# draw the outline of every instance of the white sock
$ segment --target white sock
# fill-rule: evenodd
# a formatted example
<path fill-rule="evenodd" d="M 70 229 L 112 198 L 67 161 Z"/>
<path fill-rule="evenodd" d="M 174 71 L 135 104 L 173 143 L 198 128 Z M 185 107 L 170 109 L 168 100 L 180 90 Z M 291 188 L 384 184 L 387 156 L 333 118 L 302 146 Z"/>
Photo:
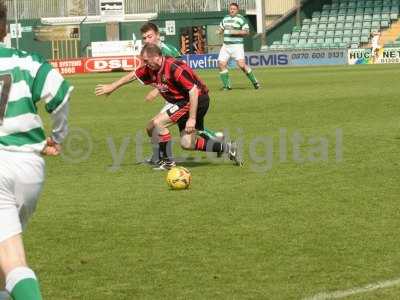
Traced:
<path fill-rule="evenodd" d="M 0 300 L 10 300 L 9 294 L 5 291 L 0 291 Z"/>
<path fill-rule="evenodd" d="M 6 290 L 10 293 L 11 293 L 16 285 L 21 281 L 29 278 L 37 280 L 37 279 L 33 271 L 27 267 L 17 267 L 7 274 L 6 279 Z"/>

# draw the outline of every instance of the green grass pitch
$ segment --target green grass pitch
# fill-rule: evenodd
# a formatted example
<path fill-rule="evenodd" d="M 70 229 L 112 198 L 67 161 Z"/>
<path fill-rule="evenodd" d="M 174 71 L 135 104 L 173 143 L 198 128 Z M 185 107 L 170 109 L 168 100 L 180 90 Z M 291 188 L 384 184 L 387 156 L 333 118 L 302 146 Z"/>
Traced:
<path fill-rule="evenodd" d="M 137 151 L 143 148 L 143 158 L 150 152 L 148 141 L 136 144 L 137 135 L 145 137 L 143 129 L 148 119 L 160 109 L 163 102 L 145 103 L 143 99 L 149 88 L 135 83 L 122 88 L 107 98 L 94 96 L 95 84 L 112 82 L 122 73 L 100 74 L 68 77 L 75 88 L 71 101 L 70 126 L 73 132 L 86 135 L 69 139 L 67 158 L 47 158 L 47 180 L 37 211 L 24 237 L 30 264 L 39 276 L 45 299 L 58 300 L 81 299 L 301 299 L 323 292 L 342 290 L 400 277 L 399 229 L 400 225 L 400 174 L 399 167 L 400 141 L 399 118 L 400 108 L 398 79 L 400 74 L 398 65 L 254 69 L 263 89 L 253 90 L 245 76 L 236 70 L 231 72 L 234 90 L 227 92 L 220 91 L 218 71 L 199 72 L 210 88 L 212 101 L 206 120 L 207 128 L 224 130 L 242 143 L 246 165 L 242 168 L 235 167 L 229 161 L 192 153 L 182 164 L 191 170 L 193 178 L 191 189 L 183 191 L 168 191 L 164 172 L 153 171 L 150 167 L 136 162 Z M 400 287 L 391 288 L 353 296 L 345 299 L 398 299 Z M 175 146 L 175 154 L 180 157 L 186 153 Z M 115 165 L 115 157 L 123 157 L 120 166 Z M 80 161 L 76 160 L 89 152 L 90 156 Z"/>

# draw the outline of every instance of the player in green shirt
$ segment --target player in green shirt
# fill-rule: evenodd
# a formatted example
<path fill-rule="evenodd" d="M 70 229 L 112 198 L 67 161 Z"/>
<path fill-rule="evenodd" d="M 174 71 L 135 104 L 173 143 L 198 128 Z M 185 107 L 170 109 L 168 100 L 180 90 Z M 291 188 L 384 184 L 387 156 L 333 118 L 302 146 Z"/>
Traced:
<path fill-rule="evenodd" d="M 245 64 L 245 60 L 243 38 L 249 34 L 249 26 L 247 21 L 243 16 L 239 14 L 239 6 L 235 3 L 231 3 L 229 6 L 229 14 L 223 18 L 216 33 L 224 35 L 224 41 L 220 51 L 218 59 L 220 71 L 220 77 L 222 81 L 224 90 L 231 90 L 231 85 L 227 65 L 230 58 L 235 59 L 239 67 L 246 75 L 256 90 L 260 87 L 259 83 L 253 73 L 251 68 Z"/>
<path fill-rule="evenodd" d="M 42 155 L 58 155 L 61 150 L 61 144 L 68 132 L 68 117 L 69 97 L 73 88 L 45 59 L 38 55 L 6 47 L 3 43 L 0 43 L 0 297 L 4 299 L 5 292 L 1 291 L 5 289 L 13 300 L 42 300 L 39 284 L 34 271 L 28 266 L 25 253 L 22 233 L 35 210 L 45 177 L 45 162 Z M 44 101 L 46 111 L 50 114 L 53 122 L 51 137 L 46 138 L 42 121 L 37 111 L 37 105 L 40 101 Z M 7 33 L 7 10 L 4 1 L 0 1 L 0 40 L 3 41 Z"/>

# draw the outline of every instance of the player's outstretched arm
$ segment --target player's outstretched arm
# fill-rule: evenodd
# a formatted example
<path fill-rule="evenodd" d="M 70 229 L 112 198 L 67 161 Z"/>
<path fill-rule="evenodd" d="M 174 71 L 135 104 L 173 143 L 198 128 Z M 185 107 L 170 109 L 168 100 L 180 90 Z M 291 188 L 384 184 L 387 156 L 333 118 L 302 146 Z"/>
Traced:
<path fill-rule="evenodd" d="M 95 90 L 95 94 L 96 96 L 107 95 L 111 94 L 114 91 L 120 87 L 133 81 L 136 80 L 135 70 L 127 74 L 119 79 L 110 84 L 100 84 L 96 86 Z"/>

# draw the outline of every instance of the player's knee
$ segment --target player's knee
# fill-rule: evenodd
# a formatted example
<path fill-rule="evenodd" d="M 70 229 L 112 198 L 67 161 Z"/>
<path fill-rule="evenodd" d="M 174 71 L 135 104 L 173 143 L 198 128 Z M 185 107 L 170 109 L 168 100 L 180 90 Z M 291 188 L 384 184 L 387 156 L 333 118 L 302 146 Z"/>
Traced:
<path fill-rule="evenodd" d="M 219 67 L 221 71 L 225 70 L 227 66 L 227 63 L 225 62 L 219 61 Z"/>
<path fill-rule="evenodd" d="M 185 150 L 193 150 L 194 148 L 194 146 L 191 140 L 192 139 L 186 138 L 182 138 L 180 142 L 181 148 Z"/>

